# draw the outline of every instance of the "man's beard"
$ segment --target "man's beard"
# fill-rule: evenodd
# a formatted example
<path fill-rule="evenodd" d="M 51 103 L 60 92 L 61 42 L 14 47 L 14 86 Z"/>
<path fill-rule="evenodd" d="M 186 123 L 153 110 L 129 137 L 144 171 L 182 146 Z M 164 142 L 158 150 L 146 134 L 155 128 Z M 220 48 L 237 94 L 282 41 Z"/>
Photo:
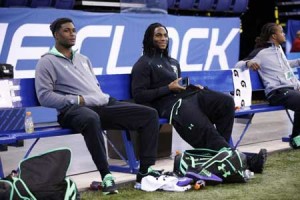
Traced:
<path fill-rule="evenodd" d="M 165 51 L 165 49 L 161 49 L 157 44 L 154 44 L 154 48 L 156 52 L 160 52 L 160 53 Z"/>
<path fill-rule="evenodd" d="M 68 49 L 72 47 L 73 45 L 74 47 L 74 44 L 64 43 L 60 44 L 65 48 L 69 48 Z"/>
<path fill-rule="evenodd" d="M 63 44 L 64 47 L 69 49 L 70 48 L 75 45 L 65 44 Z"/>

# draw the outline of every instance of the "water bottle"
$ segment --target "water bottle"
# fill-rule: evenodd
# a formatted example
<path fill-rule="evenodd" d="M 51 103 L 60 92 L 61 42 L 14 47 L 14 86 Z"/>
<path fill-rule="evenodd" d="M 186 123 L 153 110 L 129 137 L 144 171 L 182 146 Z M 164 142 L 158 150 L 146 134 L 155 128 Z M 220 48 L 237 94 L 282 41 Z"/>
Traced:
<path fill-rule="evenodd" d="M 26 112 L 25 120 L 24 122 L 25 128 L 25 132 L 28 133 L 33 133 L 34 131 L 34 126 L 33 119 L 31 113 L 32 112 L 27 111 L 29 112 Z"/>

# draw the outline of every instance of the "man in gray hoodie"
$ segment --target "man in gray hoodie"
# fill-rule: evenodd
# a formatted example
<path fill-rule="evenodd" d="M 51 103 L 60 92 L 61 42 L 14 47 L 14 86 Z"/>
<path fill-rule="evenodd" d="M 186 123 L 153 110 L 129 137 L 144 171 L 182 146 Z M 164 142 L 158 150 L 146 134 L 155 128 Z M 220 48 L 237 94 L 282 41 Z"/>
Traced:
<path fill-rule="evenodd" d="M 137 130 L 140 134 L 140 167 L 137 179 L 147 175 L 159 175 L 157 171 L 153 170 L 150 166 L 155 164 L 157 150 L 159 127 L 159 121 L 157 111 L 152 108 L 136 104 L 118 101 L 109 95 L 103 92 L 96 78 L 90 61 L 87 57 L 72 50 L 76 40 L 76 30 L 72 20 L 68 18 L 58 18 L 50 26 L 55 42 L 55 46 L 47 53 L 42 56 L 36 67 L 35 82 L 35 86 L 38 99 L 41 105 L 47 107 L 56 108 L 58 112 L 58 122 L 63 127 L 72 129 L 76 132 L 80 132 L 83 136 L 88 149 L 96 166 L 100 173 L 102 180 L 102 188 L 103 194 L 114 194 L 118 193 L 113 177 L 110 172 L 107 160 L 105 145 L 102 133 L 104 129 L 118 129 Z"/>
<path fill-rule="evenodd" d="M 265 94 L 271 105 L 281 105 L 286 107 L 284 108 L 294 111 L 294 118 L 292 134 L 291 135 L 290 146 L 295 149 L 300 149 L 300 83 L 297 77 L 294 75 L 292 67 L 300 66 L 300 59 L 288 60 L 287 59 L 280 45 L 286 41 L 282 26 L 274 23 L 267 23 L 262 28 L 260 35 L 256 39 L 255 49 L 244 59 L 236 64 L 236 68 L 257 70 L 263 82 L 265 89 Z"/>

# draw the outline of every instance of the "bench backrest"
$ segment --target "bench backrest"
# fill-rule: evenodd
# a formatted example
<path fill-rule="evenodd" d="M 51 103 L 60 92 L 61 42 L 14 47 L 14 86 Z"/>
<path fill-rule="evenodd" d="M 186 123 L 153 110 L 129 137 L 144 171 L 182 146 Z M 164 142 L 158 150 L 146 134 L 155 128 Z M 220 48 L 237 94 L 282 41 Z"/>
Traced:
<path fill-rule="evenodd" d="M 252 88 L 252 91 L 264 90 L 264 86 L 260 77 L 257 71 L 250 70 L 250 76 Z"/>
<path fill-rule="evenodd" d="M 101 87 L 103 91 L 120 100 L 126 100 L 131 98 L 130 91 L 130 75 L 128 74 L 121 74 L 119 75 L 101 75 L 97 76 L 97 78 L 100 83 Z M 21 99 L 20 103 L 15 105 L 17 106 L 15 107 L 33 107 L 40 106 L 40 105 L 36 96 L 34 82 L 34 78 L 29 78 L 25 79 L 16 79 L 13 81 L 15 85 L 20 87 L 19 93 L 18 91 L 15 95 L 20 95 Z"/>
<path fill-rule="evenodd" d="M 182 77 L 188 76 L 190 79 L 190 83 L 195 84 L 200 84 L 209 87 L 210 89 L 222 92 L 229 92 L 234 91 L 233 81 L 232 76 L 232 70 L 212 70 L 210 71 L 183 72 L 182 73 Z M 103 91 L 120 100 L 126 100 L 131 99 L 131 95 L 130 74 L 118 74 L 116 75 L 98 75 L 97 78 Z M 40 106 L 35 93 L 34 81 L 33 77 L 29 79 L 19 79 L 14 80 L 14 84 L 20 86 L 20 90 L 19 94 L 21 97 L 21 102 L 16 107 L 31 107 Z M 264 89 L 262 82 L 257 72 L 251 70 L 250 73 L 252 87 L 253 91 L 260 90 Z"/>
<path fill-rule="evenodd" d="M 14 104 L 16 108 L 24 108 L 33 112 L 34 118 L 36 123 L 41 123 L 56 122 L 56 111 L 53 109 L 49 109 L 41 108 L 36 96 L 34 84 L 34 78 L 28 78 L 26 79 L 16 79 L 12 80 L 14 86 L 18 86 L 20 90 L 14 92 L 16 96 L 20 96 L 21 101 Z M 213 70 L 211 71 L 182 72 L 182 77 L 189 76 L 191 84 L 200 84 L 214 90 L 227 93 L 232 93 L 234 90 L 232 75 L 232 70 Z M 97 78 L 103 91 L 109 94 L 119 100 L 127 100 L 132 98 L 131 93 L 130 74 L 121 74 L 117 75 L 98 75 Z M 264 89 L 261 81 L 257 72 L 251 71 L 250 76 L 251 76 L 252 84 L 253 91 L 262 90 Z M 21 120 L 20 125 L 16 126 L 22 128 L 23 120 L 24 110 L 15 110 L 15 112 L 19 112 Z M 7 115 L 7 112 L 3 113 L 1 110 L 5 109 L 0 109 L 0 117 L 1 119 L 1 111 L 4 116 Z M 0 131 L 4 128 L 0 126 Z M 11 113 L 10 116 L 14 117 Z"/>
<path fill-rule="evenodd" d="M 190 82 L 193 84 L 200 84 L 214 90 L 222 92 L 229 92 L 234 91 L 233 81 L 232 76 L 232 71 L 230 70 L 211 70 L 209 71 L 186 72 L 182 72 L 182 77 L 188 76 L 190 78 Z"/>

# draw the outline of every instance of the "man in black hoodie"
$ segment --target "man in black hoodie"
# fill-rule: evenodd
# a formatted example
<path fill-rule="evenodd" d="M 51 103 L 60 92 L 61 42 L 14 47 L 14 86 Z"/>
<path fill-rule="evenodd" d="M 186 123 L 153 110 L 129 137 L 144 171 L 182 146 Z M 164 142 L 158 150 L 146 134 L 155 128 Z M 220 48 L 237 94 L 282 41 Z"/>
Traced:
<path fill-rule="evenodd" d="M 50 28 L 55 41 L 55 46 L 39 60 L 36 68 L 35 85 L 37 96 L 39 101 L 42 106 L 54 108 L 59 112 L 58 121 L 61 126 L 65 128 L 70 128 L 76 132 L 82 133 L 87 147 L 102 179 L 102 191 L 104 195 L 118 193 L 117 187 L 115 183 L 115 179 L 110 172 L 106 152 L 103 131 L 111 129 L 118 130 L 136 130 L 140 135 L 140 149 L 139 154 L 140 162 L 139 171 L 137 175 L 137 182 L 140 182 L 143 177 L 148 175 L 155 176 L 161 175 L 158 171 L 153 170 L 151 166 L 156 163 L 159 127 L 158 115 L 156 110 L 149 107 L 126 102 L 118 101 L 108 94 L 103 92 L 93 70 L 90 60 L 85 56 L 71 49 L 75 45 L 76 37 L 76 29 L 72 19 L 66 18 L 59 18 L 51 23 Z"/>
<path fill-rule="evenodd" d="M 181 79 L 182 81 L 180 66 L 177 60 L 170 57 L 168 53 L 169 38 L 167 28 L 159 23 L 153 23 L 147 29 L 144 35 L 143 44 L 143 54 L 134 65 L 132 71 L 132 92 L 134 99 L 137 103 L 148 105 L 157 109 L 160 117 L 169 118 L 174 127 L 181 137 L 194 148 L 206 148 L 215 150 L 219 150 L 223 148 L 230 148 L 229 142 L 231 137 L 234 120 L 235 105 L 232 97 L 228 95 L 205 88 L 199 85 L 197 86 L 189 85 L 185 87 L 180 84 Z M 266 150 L 262 149 L 260 153 L 248 158 L 249 170 L 256 172 L 262 172 L 266 156 Z"/>

